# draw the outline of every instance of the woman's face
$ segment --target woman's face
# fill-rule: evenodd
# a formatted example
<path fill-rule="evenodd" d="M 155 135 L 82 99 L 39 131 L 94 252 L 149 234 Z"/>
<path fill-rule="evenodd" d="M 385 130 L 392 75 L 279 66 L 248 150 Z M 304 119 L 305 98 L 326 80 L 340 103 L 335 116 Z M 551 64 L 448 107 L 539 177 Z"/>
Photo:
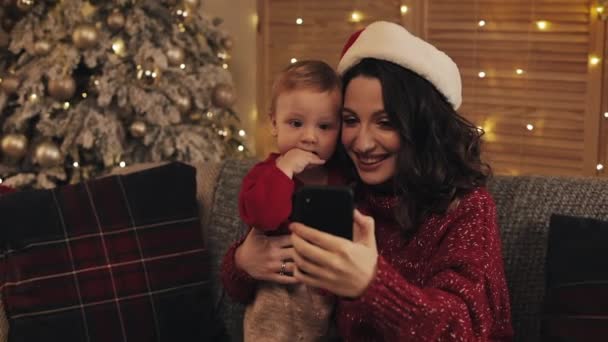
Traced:
<path fill-rule="evenodd" d="M 344 101 L 342 136 L 342 142 L 349 156 L 354 163 L 361 179 L 364 183 L 372 185 L 380 184 L 390 179 L 396 173 L 397 155 L 400 148 L 400 138 L 397 130 L 385 111 L 384 107 L 381 84 L 378 79 L 364 76 L 358 76 L 351 80 L 346 89 Z"/>

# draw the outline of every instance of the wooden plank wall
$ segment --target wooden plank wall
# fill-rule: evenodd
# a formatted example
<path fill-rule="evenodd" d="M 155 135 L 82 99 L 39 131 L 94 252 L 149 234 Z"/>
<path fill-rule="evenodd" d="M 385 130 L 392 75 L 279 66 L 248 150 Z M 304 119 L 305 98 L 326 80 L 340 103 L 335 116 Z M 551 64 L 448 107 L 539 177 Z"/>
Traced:
<path fill-rule="evenodd" d="M 598 20 L 595 0 L 403 0 L 347 1 L 259 0 L 263 63 L 259 64 L 260 86 L 260 114 L 266 113 L 272 77 L 292 59 L 320 58 L 336 66 L 342 45 L 350 33 L 372 21 L 381 19 L 401 23 L 410 30 L 425 38 L 452 57 L 459 66 L 462 75 L 464 101 L 460 111 L 485 131 L 484 157 L 490 162 L 497 174 L 608 175 L 608 119 L 602 116 L 608 109 L 608 70 L 605 58 L 608 54 L 606 21 Z M 264 114 L 259 117 L 257 133 L 258 152 L 261 157 L 274 148 Z M 359 11 L 363 19 L 359 24 L 348 20 L 354 10 Z M 547 21 L 546 30 L 539 29 L 537 21 Z M 408 12 L 403 16 L 400 11 L 400 5 L 408 5 Z M 592 55 L 601 59 L 597 66 L 590 63 Z M 607 166 L 602 172 L 595 169 L 598 162 Z M 295 20 L 299 17 L 304 20 L 303 25 L 296 25 Z M 480 20 L 486 21 L 484 26 L 479 25 Z M 480 72 L 486 73 L 481 79 Z"/>

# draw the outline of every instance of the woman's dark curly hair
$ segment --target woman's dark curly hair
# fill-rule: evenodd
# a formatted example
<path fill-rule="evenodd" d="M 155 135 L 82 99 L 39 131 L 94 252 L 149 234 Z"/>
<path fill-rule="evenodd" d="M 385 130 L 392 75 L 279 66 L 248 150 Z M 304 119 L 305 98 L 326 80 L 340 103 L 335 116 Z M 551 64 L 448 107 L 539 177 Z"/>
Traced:
<path fill-rule="evenodd" d="M 344 92 L 353 78 L 360 76 L 378 79 L 382 87 L 384 108 L 400 137 L 401 147 L 397 157 L 397 167 L 396 174 L 387 186 L 400 200 L 395 212 L 396 218 L 406 235 L 410 235 L 430 214 L 444 214 L 449 208 L 451 203 L 476 187 L 485 185 L 491 173 L 489 165 L 481 161 L 480 150 L 482 131 L 458 113 L 441 93 L 427 80 L 415 73 L 396 64 L 382 60 L 366 58 L 346 72 L 343 78 L 343 88 Z"/>

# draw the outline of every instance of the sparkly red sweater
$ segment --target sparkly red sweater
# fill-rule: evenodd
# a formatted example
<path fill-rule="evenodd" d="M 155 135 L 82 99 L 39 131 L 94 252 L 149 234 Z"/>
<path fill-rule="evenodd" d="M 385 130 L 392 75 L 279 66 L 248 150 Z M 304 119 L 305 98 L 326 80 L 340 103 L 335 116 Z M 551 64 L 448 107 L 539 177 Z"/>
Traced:
<path fill-rule="evenodd" d="M 513 339 L 511 323 L 509 296 L 505 279 L 499 232 L 497 225 L 495 204 L 486 189 L 478 188 L 462 198 L 456 207 L 444 215 L 435 215 L 428 218 L 410 239 L 404 239 L 392 215 L 394 199 L 367 194 L 358 208 L 363 212 L 374 217 L 376 224 L 376 238 L 379 252 L 376 275 L 361 297 L 354 299 L 340 299 L 337 306 L 336 321 L 339 334 L 347 341 L 509 341 Z M 223 261 L 222 278 L 227 294 L 236 300 L 248 304 L 253 298 L 257 282 L 235 266 L 234 257 L 239 241 L 229 249 Z"/>

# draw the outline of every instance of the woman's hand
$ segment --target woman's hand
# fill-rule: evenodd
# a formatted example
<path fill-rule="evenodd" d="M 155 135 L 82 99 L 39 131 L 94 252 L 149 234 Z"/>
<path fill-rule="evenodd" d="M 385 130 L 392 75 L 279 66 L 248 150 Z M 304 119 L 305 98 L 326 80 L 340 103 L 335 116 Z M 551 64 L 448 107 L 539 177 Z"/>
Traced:
<path fill-rule="evenodd" d="M 374 223 L 373 218 L 363 215 L 356 209 L 354 215 L 353 241 L 331 235 L 306 226 L 300 223 L 293 223 L 289 226 L 292 231 L 291 240 L 295 250 L 294 259 L 297 267 L 294 272 L 294 277 L 309 286 L 326 289 L 337 295 L 345 297 L 359 297 L 367 288 L 375 276 L 378 253 L 376 244 Z"/>
<path fill-rule="evenodd" d="M 246 272 L 255 279 L 259 280 L 270 281 L 283 284 L 292 284 L 300 282 L 293 275 L 295 267 L 293 260 L 294 252 L 289 235 L 277 236 L 267 236 L 262 232 L 256 229 L 251 229 L 244 241 L 237 249 L 235 253 L 235 260 L 236 266 Z"/>

